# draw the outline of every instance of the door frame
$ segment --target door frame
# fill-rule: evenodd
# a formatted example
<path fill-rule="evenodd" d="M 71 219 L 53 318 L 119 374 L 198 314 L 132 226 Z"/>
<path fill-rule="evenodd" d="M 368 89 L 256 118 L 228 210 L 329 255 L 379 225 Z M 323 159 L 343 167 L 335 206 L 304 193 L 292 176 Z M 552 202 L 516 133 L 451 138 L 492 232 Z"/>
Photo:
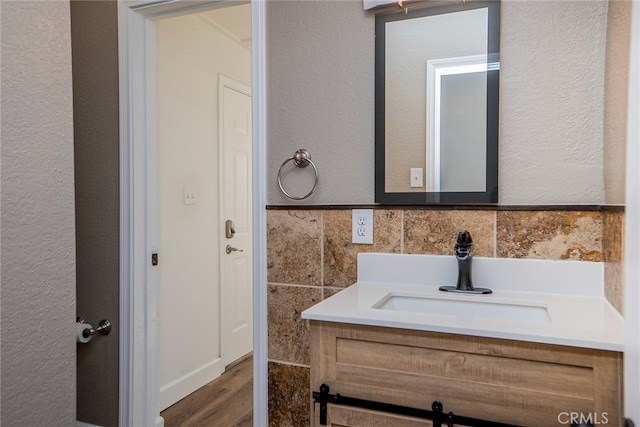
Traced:
<path fill-rule="evenodd" d="M 119 427 L 164 426 L 158 407 L 157 306 L 158 302 L 157 271 L 150 264 L 153 243 L 157 238 L 157 227 L 148 215 L 155 203 L 155 194 L 150 190 L 157 183 L 151 172 L 155 166 L 155 151 L 151 142 L 155 137 L 155 57 L 154 19 L 196 12 L 239 3 L 227 0 L 205 0 L 199 1 L 169 0 L 136 1 L 118 0 L 119 73 L 120 77 L 120 318 Z M 264 0 L 252 0 L 252 47 L 253 187 L 253 289 L 254 359 L 253 404 L 254 426 L 268 425 L 267 406 L 267 369 L 266 204 L 266 4 Z"/>
<path fill-rule="evenodd" d="M 640 399 L 640 290 L 638 286 L 640 282 L 640 175 L 638 167 L 640 163 L 640 126 L 637 120 L 640 114 L 640 1 L 634 0 L 632 4 L 631 21 L 631 38 L 627 117 L 626 174 L 624 257 L 624 298 L 625 306 L 624 311 L 625 325 L 624 376 L 624 401 L 625 416 L 631 419 L 636 423 L 640 423 L 640 409 L 637 404 Z"/>

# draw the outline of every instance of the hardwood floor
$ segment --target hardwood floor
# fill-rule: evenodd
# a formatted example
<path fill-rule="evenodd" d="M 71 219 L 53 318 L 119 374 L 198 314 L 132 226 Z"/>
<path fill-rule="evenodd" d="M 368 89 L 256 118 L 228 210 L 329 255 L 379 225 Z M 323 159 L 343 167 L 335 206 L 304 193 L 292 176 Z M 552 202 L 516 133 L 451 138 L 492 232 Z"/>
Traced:
<path fill-rule="evenodd" d="M 253 379 L 252 358 L 250 357 L 229 370 L 216 379 L 165 410 L 161 414 L 165 421 L 164 427 L 253 427 Z"/>

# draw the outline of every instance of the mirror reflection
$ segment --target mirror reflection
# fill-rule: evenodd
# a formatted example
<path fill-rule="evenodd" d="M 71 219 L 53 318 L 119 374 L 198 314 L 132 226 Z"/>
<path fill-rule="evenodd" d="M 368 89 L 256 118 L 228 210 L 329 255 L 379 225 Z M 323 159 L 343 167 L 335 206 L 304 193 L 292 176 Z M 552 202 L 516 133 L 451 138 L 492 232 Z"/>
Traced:
<path fill-rule="evenodd" d="M 499 62 L 498 58 L 499 32 L 498 14 L 495 10 L 499 2 L 471 2 L 410 11 L 405 17 L 404 12 L 377 15 L 376 27 L 376 201 L 384 203 L 497 203 L 497 107 Z"/>

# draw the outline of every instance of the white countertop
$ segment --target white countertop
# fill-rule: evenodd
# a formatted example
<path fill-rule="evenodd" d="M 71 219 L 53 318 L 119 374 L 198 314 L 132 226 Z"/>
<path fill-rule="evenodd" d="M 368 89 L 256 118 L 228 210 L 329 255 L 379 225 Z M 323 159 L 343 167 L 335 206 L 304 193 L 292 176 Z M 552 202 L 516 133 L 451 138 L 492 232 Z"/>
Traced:
<path fill-rule="evenodd" d="M 473 260 L 473 286 L 491 288 L 494 293 L 487 295 L 474 295 L 440 292 L 439 285 L 455 285 L 457 277 L 457 265 L 454 257 L 419 255 L 358 254 L 358 283 L 306 310 L 301 314 L 304 319 L 458 334 L 618 351 L 623 351 L 624 339 L 624 320 L 604 297 L 602 263 L 587 262 L 485 258 L 478 257 Z M 461 301 L 522 304 L 547 307 L 548 319 L 544 321 L 532 321 L 516 316 L 504 319 L 471 316 L 459 310 L 444 314 L 390 310 L 373 307 L 391 294 Z"/>

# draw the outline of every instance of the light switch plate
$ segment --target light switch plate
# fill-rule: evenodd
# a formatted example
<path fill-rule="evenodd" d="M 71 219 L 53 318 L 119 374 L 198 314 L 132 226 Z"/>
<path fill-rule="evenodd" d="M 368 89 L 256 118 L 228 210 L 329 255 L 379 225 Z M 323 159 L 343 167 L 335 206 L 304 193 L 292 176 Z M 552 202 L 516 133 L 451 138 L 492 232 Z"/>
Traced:
<path fill-rule="evenodd" d="M 186 205 L 196 205 L 197 203 L 197 196 L 194 187 L 190 186 L 184 186 L 183 189 L 183 204 Z"/>
<path fill-rule="evenodd" d="M 373 209 L 356 209 L 352 211 L 352 242 L 356 244 L 373 244 Z"/>

